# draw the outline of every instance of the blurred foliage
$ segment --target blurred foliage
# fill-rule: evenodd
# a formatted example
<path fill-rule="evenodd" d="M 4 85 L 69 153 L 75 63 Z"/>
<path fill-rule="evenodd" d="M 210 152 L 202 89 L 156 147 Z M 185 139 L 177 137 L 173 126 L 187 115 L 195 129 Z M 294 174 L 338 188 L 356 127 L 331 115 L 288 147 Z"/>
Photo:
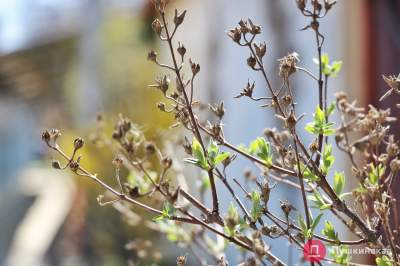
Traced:
<path fill-rule="evenodd" d="M 111 11 L 106 12 L 100 28 L 101 53 L 99 83 L 101 88 L 102 106 L 102 117 L 104 117 L 104 132 L 110 135 L 120 113 L 132 119 L 135 123 L 143 125 L 146 136 L 157 142 L 158 133 L 172 124 L 172 118 L 154 108 L 160 95 L 156 90 L 148 87 L 155 74 L 155 66 L 146 60 L 148 50 L 157 45 L 151 37 L 152 33 L 141 18 L 128 13 L 116 13 Z M 145 228 L 139 230 L 128 225 L 112 207 L 100 207 L 96 200 L 97 195 L 103 193 L 96 184 L 87 179 L 80 177 L 75 177 L 79 187 L 84 187 L 79 192 L 86 200 L 76 200 L 71 214 L 64 227 L 68 227 L 67 223 L 72 221 L 83 212 L 84 226 L 83 235 L 79 236 L 81 243 L 80 251 L 76 251 L 82 255 L 84 261 L 91 265 L 126 265 L 128 259 L 137 256 L 134 252 L 126 250 L 125 245 L 133 239 L 138 238 L 152 239 L 154 232 Z M 95 169 L 107 184 L 115 185 L 114 170 L 111 163 L 113 156 L 108 147 L 99 148 L 89 142 L 89 135 L 96 130 L 96 122 L 92 121 L 86 128 L 74 129 L 73 123 L 67 123 L 71 129 L 65 131 L 65 123 L 63 130 L 64 134 L 60 141 L 62 147 L 68 148 L 67 152 L 71 153 L 73 148 L 72 141 L 78 135 L 86 139 L 86 147 L 78 152 L 82 155 L 82 165 L 88 169 Z M 65 96 L 71 107 L 76 106 L 75 88 L 79 85 L 78 63 L 74 63 L 69 69 L 63 84 Z M 80 114 L 72 112 L 67 116 L 74 117 Z M 63 232 L 60 237 L 71 237 Z M 81 212 L 75 210 L 81 208 Z M 65 248 L 62 244 L 59 248 Z"/>

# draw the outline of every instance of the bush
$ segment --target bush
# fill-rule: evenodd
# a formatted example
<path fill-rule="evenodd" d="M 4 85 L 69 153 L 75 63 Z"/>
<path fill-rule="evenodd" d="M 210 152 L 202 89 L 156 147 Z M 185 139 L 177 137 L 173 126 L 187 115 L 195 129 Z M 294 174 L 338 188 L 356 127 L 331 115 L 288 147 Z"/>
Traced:
<path fill-rule="evenodd" d="M 328 55 L 322 53 L 324 37 L 320 31 L 320 21 L 333 7 L 336 1 L 320 0 L 296 0 L 300 14 L 309 19 L 309 24 L 302 29 L 314 31 L 317 55 L 318 74 L 299 66 L 299 54 L 292 53 L 279 60 L 279 76 L 284 85 L 277 90 L 269 80 L 263 60 L 267 53 L 266 44 L 255 40 L 263 29 L 250 19 L 239 21 L 238 26 L 228 31 L 228 35 L 238 46 L 249 51 L 250 55 L 245 62 L 252 70 L 260 73 L 264 77 L 267 96 L 255 97 L 255 84 L 249 81 L 237 98 L 247 98 L 252 101 L 264 102 L 263 107 L 272 108 L 282 125 L 281 129 L 265 129 L 264 134 L 247 145 L 234 146 L 223 135 L 223 119 L 225 112 L 223 102 L 207 105 L 216 118 L 213 122 L 202 123 L 198 117 L 200 102 L 194 99 L 195 79 L 200 72 L 200 65 L 187 57 L 185 45 L 173 42 L 175 34 L 184 21 L 186 12 L 175 11 L 172 23 L 168 23 L 165 11 L 168 0 L 154 0 L 154 6 L 159 15 L 152 24 L 153 30 L 169 48 L 171 64 L 160 63 L 156 51 L 149 51 L 148 60 L 171 72 L 176 84 L 172 90 L 170 75 L 161 75 L 151 87 L 158 89 L 166 100 L 157 104 L 160 111 L 173 114 L 177 126 L 182 127 L 192 134 L 192 140 L 185 139 L 181 141 L 187 156 L 182 161 L 200 168 L 207 176 L 201 180 L 197 193 L 176 184 L 171 177 L 177 170 L 172 167 L 174 163 L 171 156 L 166 154 L 153 143 L 147 140 L 140 128 L 127 118 L 121 116 L 110 139 L 102 140 L 114 147 L 118 155 L 114 161 L 116 186 L 109 185 L 97 175 L 83 168 L 77 153 L 84 145 L 83 139 L 77 138 L 74 142 L 74 152 L 68 156 L 56 142 L 61 133 L 55 129 L 45 131 L 42 136 L 44 142 L 52 149 L 59 153 L 66 164 L 53 161 L 53 167 L 59 169 L 70 169 L 78 175 L 91 178 L 109 193 L 98 197 L 100 205 L 123 203 L 133 208 L 118 208 L 127 219 L 132 212 L 145 211 L 153 216 L 152 221 L 147 218 L 146 225 L 165 234 L 170 241 L 189 247 L 201 264 L 206 265 L 205 259 L 198 255 L 198 251 L 205 252 L 219 265 L 227 265 L 223 252 L 229 242 L 246 255 L 242 265 L 266 264 L 266 260 L 274 265 L 284 265 L 283 260 L 275 256 L 265 242 L 266 238 L 285 238 L 292 245 L 303 251 L 313 239 L 332 247 L 330 257 L 309 259 L 311 254 L 305 254 L 305 259 L 313 263 L 332 262 L 343 265 L 351 264 L 351 257 L 347 251 L 353 245 L 362 245 L 381 250 L 391 250 L 387 255 L 376 255 L 376 264 L 381 265 L 393 265 L 399 261 L 397 239 L 398 233 L 391 220 L 396 214 L 396 199 L 392 192 L 392 185 L 396 178 L 400 165 L 398 144 L 394 136 L 389 133 L 389 124 L 397 120 L 390 116 L 390 109 L 381 110 L 369 105 L 367 110 L 349 101 L 345 93 L 337 93 L 335 102 L 327 103 L 328 81 L 339 73 L 342 65 L 341 61 L 330 62 Z M 302 117 L 297 114 L 291 81 L 291 75 L 304 73 L 314 80 L 319 96 L 314 115 L 303 129 L 314 136 L 314 140 L 308 145 L 300 139 L 298 122 Z M 272 213 L 268 207 L 273 199 L 274 188 L 272 181 L 281 182 L 301 192 L 304 210 L 297 210 L 287 201 L 280 202 L 282 213 Z M 249 191 L 237 180 L 226 175 L 226 171 L 238 156 L 242 156 L 259 168 L 263 180 L 251 179 L 251 174 L 246 175 L 255 188 Z M 334 167 L 335 158 L 332 152 L 333 144 L 350 159 L 352 177 L 358 183 L 358 187 L 350 192 L 344 192 L 348 178 Z M 324 212 L 332 212 L 359 240 L 344 240 L 331 221 L 322 221 Z M 232 202 L 226 211 L 220 208 L 216 179 L 220 180 L 232 197 Z M 382 76 L 390 88 L 381 100 L 400 90 L 400 76 Z M 223 238 L 226 243 L 219 244 L 204 232 L 210 232 Z M 212 206 L 205 206 L 204 197 L 207 190 L 211 190 Z M 335 125 L 329 118 L 336 111 L 340 118 L 340 125 Z M 124 167 L 131 172 L 126 178 L 120 178 L 120 171 Z M 177 265 L 185 265 L 186 256 L 177 257 Z M 189 62 L 189 75 L 184 75 L 184 62 Z M 355 202 L 357 210 L 346 204 L 350 200 Z M 316 231 L 317 225 L 323 225 L 322 233 Z M 319 214 L 313 218 L 311 207 Z M 251 208 L 246 208 L 245 201 L 251 202 Z M 333 176 L 333 182 L 328 182 L 327 176 Z M 191 180 L 195 177 L 185 177 Z"/>

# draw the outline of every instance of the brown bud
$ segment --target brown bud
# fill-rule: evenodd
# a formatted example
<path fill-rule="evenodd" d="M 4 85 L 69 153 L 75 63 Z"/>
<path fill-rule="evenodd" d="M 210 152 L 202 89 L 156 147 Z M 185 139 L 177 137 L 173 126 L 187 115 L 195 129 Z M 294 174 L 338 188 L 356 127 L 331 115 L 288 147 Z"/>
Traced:
<path fill-rule="evenodd" d="M 243 90 L 239 95 L 235 96 L 235 98 L 239 98 L 243 96 L 246 96 L 251 98 L 253 93 L 253 91 L 255 87 L 255 82 L 254 82 L 250 84 L 249 80 Z"/>
<path fill-rule="evenodd" d="M 181 57 L 183 58 L 186 52 L 186 49 L 184 45 L 180 43 L 178 43 L 178 47 L 177 50 Z"/>
<path fill-rule="evenodd" d="M 172 166 L 172 162 L 173 162 L 171 158 L 167 156 L 166 156 L 162 158 L 162 164 L 165 169 L 166 167 L 166 169 L 171 167 Z"/>
<path fill-rule="evenodd" d="M 240 43 L 241 38 L 242 34 L 240 29 L 237 27 L 233 29 L 231 29 L 228 33 L 228 35 L 234 42 L 239 43 Z"/>
<path fill-rule="evenodd" d="M 191 59 L 189 59 L 189 61 L 193 75 L 194 77 L 200 70 L 200 65 L 194 62 L 193 63 Z"/>
<path fill-rule="evenodd" d="M 255 42 L 254 45 L 254 46 L 256 54 L 260 59 L 262 59 L 266 53 L 266 44 L 264 43 L 260 43 L 258 46 Z"/>
<path fill-rule="evenodd" d="M 247 59 L 247 64 L 250 68 L 255 69 L 257 62 L 256 58 L 252 55 L 250 55 Z"/>
<path fill-rule="evenodd" d="M 318 0 L 312 0 L 312 4 L 315 10 L 318 12 L 322 9 L 322 5 L 320 4 Z"/>
<path fill-rule="evenodd" d="M 318 144 L 318 139 L 314 139 L 312 143 L 309 145 L 309 149 L 312 153 L 316 153 L 318 150 L 319 145 Z"/>
<path fill-rule="evenodd" d="M 287 94 L 288 95 L 285 95 L 281 98 L 282 100 L 283 105 L 288 106 L 292 104 L 292 99 L 291 95 Z"/>
<path fill-rule="evenodd" d="M 157 105 L 158 109 L 162 111 L 165 111 L 165 103 L 161 102 L 158 102 Z"/>
<path fill-rule="evenodd" d="M 156 151 L 155 145 L 153 143 L 149 142 L 145 144 L 145 150 L 147 154 L 151 155 L 155 153 Z"/>
<path fill-rule="evenodd" d="M 60 164 L 58 160 L 53 160 L 52 163 L 52 167 L 55 169 L 61 169 L 61 168 Z"/>
<path fill-rule="evenodd" d="M 175 13 L 173 21 L 174 21 L 175 26 L 178 26 L 183 23 L 185 17 L 186 11 L 186 10 L 184 11 L 180 14 L 179 15 L 177 9 L 175 9 Z"/>
<path fill-rule="evenodd" d="M 400 160 L 396 159 L 393 159 L 390 163 L 390 168 L 392 172 L 395 172 L 399 170 L 400 168 Z"/>
<path fill-rule="evenodd" d="M 132 185 L 128 183 L 124 183 L 124 187 L 126 192 L 129 196 L 129 197 L 134 198 L 138 197 L 140 194 L 140 190 L 138 186 L 132 186 Z"/>
<path fill-rule="evenodd" d="M 192 148 L 191 144 L 185 135 L 185 141 L 183 145 L 185 151 L 188 155 L 192 155 Z"/>
<path fill-rule="evenodd" d="M 221 120 L 224 115 L 225 114 L 224 103 L 222 100 L 219 104 L 215 104 L 213 105 L 209 104 L 209 107 L 212 112 Z"/>
<path fill-rule="evenodd" d="M 186 264 L 187 257 L 185 256 L 178 256 L 177 259 L 177 266 L 185 266 Z"/>
<path fill-rule="evenodd" d="M 300 10 L 303 11 L 305 8 L 306 4 L 306 0 L 296 0 L 297 5 Z"/>
<path fill-rule="evenodd" d="M 76 138 L 74 141 L 74 149 L 77 150 L 83 147 L 84 145 L 84 140 L 81 138 Z"/>
<path fill-rule="evenodd" d="M 157 62 L 157 53 L 155 51 L 151 50 L 148 54 L 147 59 L 148 60 L 153 62 Z"/>
<path fill-rule="evenodd" d="M 163 26 L 160 21 L 160 20 L 156 18 L 152 23 L 152 28 L 157 35 L 160 36 L 163 28 Z"/>
<path fill-rule="evenodd" d="M 284 213 L 286 217 L 288 217 L 291 211 L 295 209 L 294 208 L 289 202 L 285 201 L 281 201 L 281 208 Z"/>
<path fill-rule="evenodd" d="M 120 157 L 115 157 L 113 161 L 112 160 L 113 165 L 117 168 L 120 168 L 123 164 L 123 159 Z"/>
<path fill-rule="evenodd" d="M 261 32 L 261 26 L 257 25 L 254 24 L 251 20 L 252 19 L 248 19 L 248 20 L 250 27 L 250 32 L 254 35 L 260 34 Z"/>
<path fill-rule="evenodd" d="M 48 144 L 50 142 L 51 138 L 51 136 L 48 130 L 45 130 L 42 134 L 42 141 L 43 141 Z"/>
<path fill-rule="evenodd" d="M 78 172 L 77 171 L 79 168 L 79 163 L 75 161 L 71 161 L 71 163 L 69 165 L 70 169 L 74 172 Z"/>
<path fill-rule="evenodd" d="M 336 1 L 334 1 L 324 0 L 324 7 L 327 13 L 336 3 Z"/>
<path fill-rule="evenodd" d="M 250 29 L 249 28 L 247 24 L 248 23 L 243 20 L 240 20 L 238 24 L 239 24 L 240 28 L 240 32 L 244 34 L 248 33 Z"/>

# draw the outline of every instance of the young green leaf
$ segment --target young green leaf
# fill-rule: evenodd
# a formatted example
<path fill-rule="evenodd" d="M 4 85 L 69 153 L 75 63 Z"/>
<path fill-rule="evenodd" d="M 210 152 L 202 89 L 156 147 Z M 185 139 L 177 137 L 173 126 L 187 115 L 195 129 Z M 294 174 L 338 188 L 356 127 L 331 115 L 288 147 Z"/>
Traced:
<path fill-rule="evenodd" d="M 171 203 L 167 202 L 165 202 L 163 207 L 162 214 L 153 218 L 153 221 L 160 221 L 166 219 L 171 219 L 171 218 L 176 212 L 176 210 Z"/>
<path fill-rule="evenodd" d="M 314 231 L 321 219 L 323 215 L 322 213 L 320 214 L 313 220 L 312 221 L 311 226 L 310 224 L 311 228 L 309 229 L 311 229 L 311 233 L 312 235 Z"/>
<path fill-rule="evenodd" d="M 323 230 L 322 229 L 322 234 L 328 238 L 328 239 L 336 241 L 339 241 L 338 237 L 338 233 L 335 230 L 332 223 L 329 221 L 325 221 L 325 226 Z"/>
<path fill-rule="evenodd" d="M 316 108 L 314 115 L 313 122 L 309 123 L 305 126 L 305 130 L 310 133 L 316 135 L 321 134 L 326 136 L 329 135 L 333 134 L 335 132 L 333 127 L 334 123 L 330 122 L 326 122 L 326 119 L 325 114 L 318 105 Z"/>
<path fill-rule="evenodd" d="M 384 174 L 386 169 L 384 165 L 380 164 L 376 167 L 372 162 L 370 165 L 371 172 L 368 175 L 368 179 L 371 185 L 377 185 L 379 180 Z"/>
<path fill-rule="evenodd" d="M 203 169 L 207 170 L 209 167 L 209 165 L 206 158 L 203 150 L 200 143 L 199 142 L 196 138 L 193 138 L 192 145 L 192 151 L 194 158 L 185 158 L 184 161 L 185 162 L 196 165 L 197 166 Z M 218 150 L 218 145 L 217 148 Z"/>
<path fill-rule="evenodd" d="M 251 211 L 251 215 L 253 219 L 253 220 L 257 220 L 261 217 L 262 213 L 261 196 L 258 191 L 253 191 L 251 194 L 251 198 L 253 205 Z"/>
<path fill-rule="evenodd" d="M 315 191 L 313 195 L 308 196 L 308 199 L 314 203 L 314 205 L 310 207 L 313 208 L 317 208 L 321 210 L 325 210 L 331 208 L 332 205 L 325 202 L 321 195 L 318 191 Z"/>
<path fill-rule="evenodd" d="M 392 266 L 394 265 L 392 261 L 390 261 L 389 257 L 385 255 L 384 255 L 380 257 L 376 257 L 376 262 L 377 266 Z"/>
<path fill-rule="evenodd" d="M 331 72 L 330 76 L 332 77 L 336 77 L 339 72 L 340 72 L 342 65 L 342 61 L 333 61 L 331 68 Z"/>
<path fill-rule="evenodd" d="M 350 258 L 349 251 L 349 247 L 346 245 L 342 245 L 340 246 L 336 246 L 330 249 L 330 254 L 336 263 L 340 265 L 348 265 L 348 263 L 351 257 Z"/>
<path fill-rule="evenodd" d="M 300 165 L 300 169 L 303 174 L 303 176 L 306 182 L 315 182 L 319 180 L 319 177 L 313 173 L 311 169 L 309 168 L 305 168 L 305 165 L 301 163 Z"/>
<path fill-rule="evenodd" d="M 321 171 L 326 175 L 333 164 L 335 160 L 335 158 L 332 153 L 332 145 L 330 144 L 326 144 L 328 145 L 325 145 L 322 155 L 322 160 Z"/>
<path fill-rule="evenodd" d="M 336 194 L 340 196 L 344 188 L 345 184 L 345 177 L 343 172 L 335 172 L 333 179 L 333 190 L 334 190 Z"/>
<path fill-rule="evenodd" d="M 272 163 L 272 153 L 270 144 L 265 140 L 265 138 L 260 137 L 250 143 L 248 150 L 250 154 L 256 155 L 266 163 L 266 164 L 271 165 Z"/>
<path fill-rule="evenodd" d="M 334 101 L 328 105 L 326 109 L 326 117 L 328 117 L 332 115 L 336 107 L 336 102 Z"/>

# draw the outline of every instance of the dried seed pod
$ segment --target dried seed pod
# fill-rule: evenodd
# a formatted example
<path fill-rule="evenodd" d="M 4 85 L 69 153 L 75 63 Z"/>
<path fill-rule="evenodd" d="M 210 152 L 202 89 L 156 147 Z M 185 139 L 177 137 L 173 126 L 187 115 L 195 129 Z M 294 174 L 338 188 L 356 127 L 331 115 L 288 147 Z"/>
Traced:
<path fill-rule="evenodd" d="M 258 57 L 258 58 L 262 59 L 266 53 L 266 44 L 264 43 L 260 43 L 258 46 L 255 42 L 254 45 L 254 46 L 256 54 Z"/>
<path fill-rule="evenodd" d="M 174 18 L 173 20 L 176 27 L 177 27 L 183 23 L 185 16 L 187 11 L 185 10 L 180 14 L 178 14 L 178 10 L 176 9 L 175 8 L 175 13 Z"/>
<path fill-rule="evenodd" d="M 58 160 L 53 160 L 52 163 L 52 167 L 55 169 L 61 169 L 61 168 L 60 164 Z"/>
<path fill-rule="evenodd" d="M 153 31 L 159 36 L 160 36 L 162 32 L 163 26 L 159 19 L 157 17 L 153 22 L 151 26 L 152 26 Z"/>
<path fill-rule="evenodd" d="M 157 53 L 155 51 L 151 50 L 148 54 L 147 59 L 148 60 L 153 62 L 157 62 Z"/>
<path fill-rule="evenodd" d="M 200 65 L 194 62 L 190 59 L 189 60 L 189 61 L 191 68 L 193 76 L 194 76 L 200 72 Z"/>
<path fill-rule="evenodd" d="M 247 59 L 247 65 L 254 70 L 256 69 L 257 61 L 257 59 L 252 55 L 250 55 Z"/>
<path fill-rule="evenodd" d="M 241 28 L 236 27 L 235 28 L 230 30 L 228 33 L 228 35 L 234 42 L 239 43 L 240 43 L 241 37 L 242 37 L 242 33 L 240 29 Z"/>
<path fill-rule="evenodd" d="M 74 141 L 74 149 L 77 150 L 83 147 L 84 145 L 84 141 L 83 139 L 79 137 L 80 138 L 76 138 Z"/>
<path fill-rule="evenodd" d="M 49 131 L 47 130 L 45 130 L 42 134 L 42 142 L 43 140 L 46 144 L 50 144 L 49 143 L 51 139 L 51 136 Z"/>
<path fill-rule="evenodd" d="M 179 42 L 178 45 L 178 46 L 177 50 L 181 57 L 183 58 L 186 53 L 186 49 L 184 45 Z"/>

